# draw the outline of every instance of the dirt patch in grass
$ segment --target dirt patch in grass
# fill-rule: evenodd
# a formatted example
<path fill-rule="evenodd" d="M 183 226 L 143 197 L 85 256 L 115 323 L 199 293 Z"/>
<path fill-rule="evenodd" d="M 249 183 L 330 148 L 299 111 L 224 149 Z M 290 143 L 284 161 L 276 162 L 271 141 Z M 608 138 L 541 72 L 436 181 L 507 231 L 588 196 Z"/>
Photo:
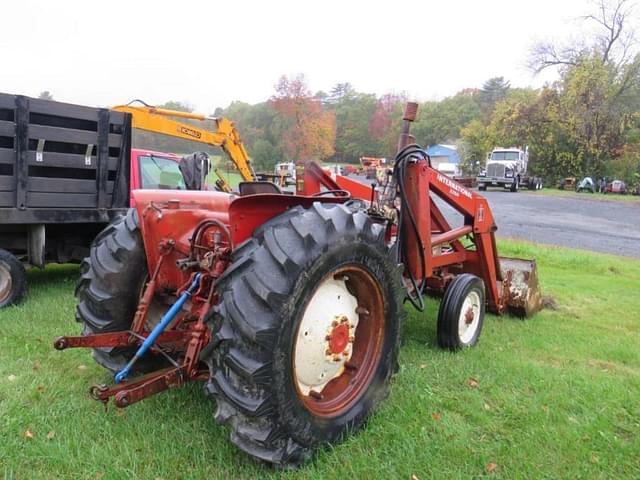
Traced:
<path fill-rule="evenodd" d="M 554 297 L 550 295 L 543 295 L 541 300 L 543 309 L 547 309 L 549 310 L 556 311 L 560 308 Z"/>
<path fill-rule="evenodd" d="M 592 359 L 587 362 L 587 365 L 592 368 L 605 373 L 609 373 L 631 375 L 639 375 L 640 371 L 636 368 L 616 362 L 598 359 Z"/>

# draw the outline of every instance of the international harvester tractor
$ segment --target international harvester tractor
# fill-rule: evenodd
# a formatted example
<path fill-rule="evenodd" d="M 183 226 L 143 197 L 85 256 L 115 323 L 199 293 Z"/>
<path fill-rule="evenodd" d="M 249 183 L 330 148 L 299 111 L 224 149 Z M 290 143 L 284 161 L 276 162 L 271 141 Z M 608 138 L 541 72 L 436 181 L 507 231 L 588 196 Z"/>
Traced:
<path fill-rule="evenodd" d="M 241 182 L 239 192 L 135 190 L 135 209 L 111 224 L 95 239 L 89 256 L 83 262 L 77 290 L 77 318 L 85 326 L 81 336 L 57 338 L 54 348 L 91 347 L 96 361 L 114 374 L 114 384 L 92 386 L 91 397 L 106 403 L 111 397 L 117 407 L 127 407 L 155 393 L 192 381 L 203 381 L 205 392 L 216 400 L 215 420 L 229 428 L 232 443 L 251 456 L 283 467 L 296 466 L 308 459 L 319 446 L 335 442 L 362 426 L 375 408 L 386 396 L 396 369 L 406 302 L 423 311 L 426 290 L 443 293 L 437 320 L 438 345 L 454 351 L 477 344 L 486 309 L 498 315 L 508 310 L 519 316 L 531 315 L 541 306 L 534 261 L 498 258 L 494 234 L 496 226 L 487 200 L 432 168 L 427 153 L 415 143 L 408 130 L 418 106 L 408 103 L 392 175 L 375 189 L 338 175 L 334 180 L 314 163 L 307 163 L 296 181 L 296 194 L 287 193 L 268 182 Z M 438 196 L 462 217 L 461 225 L 452 228 L 434 200 Z"/>

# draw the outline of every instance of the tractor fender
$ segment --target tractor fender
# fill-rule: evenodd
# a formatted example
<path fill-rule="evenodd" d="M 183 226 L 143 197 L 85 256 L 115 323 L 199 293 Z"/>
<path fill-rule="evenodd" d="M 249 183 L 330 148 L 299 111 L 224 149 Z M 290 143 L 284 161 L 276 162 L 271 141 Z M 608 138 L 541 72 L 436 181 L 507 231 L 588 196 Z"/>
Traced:
<path fill-rule="evenodd" d="M 252 236 L 254 230 L 269 220 L 294 207 L 299 205 L 306 209 L 310 208 L 313 203 L 343 203 L 351 197 L 332 197 L 277 194 L 259 194 L 236 197 L 230 204 L 228 209 L 229 227 L 234 245 L 238 245 Z"/>

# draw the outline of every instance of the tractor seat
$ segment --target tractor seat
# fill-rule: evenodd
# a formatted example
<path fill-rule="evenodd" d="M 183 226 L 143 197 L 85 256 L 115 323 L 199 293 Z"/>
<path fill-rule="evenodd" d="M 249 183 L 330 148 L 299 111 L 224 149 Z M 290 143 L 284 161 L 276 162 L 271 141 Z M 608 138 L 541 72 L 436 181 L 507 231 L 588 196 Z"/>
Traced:
<path fill-rule="evenodd" d="M 281 194 L 282 192 L 280 188 L 275 184 L 271 182 L 267 181 L 258 181 L 254 182 L 239 182 L 239 190 L 240 196 L 244 196 L 258 194 Z"/>

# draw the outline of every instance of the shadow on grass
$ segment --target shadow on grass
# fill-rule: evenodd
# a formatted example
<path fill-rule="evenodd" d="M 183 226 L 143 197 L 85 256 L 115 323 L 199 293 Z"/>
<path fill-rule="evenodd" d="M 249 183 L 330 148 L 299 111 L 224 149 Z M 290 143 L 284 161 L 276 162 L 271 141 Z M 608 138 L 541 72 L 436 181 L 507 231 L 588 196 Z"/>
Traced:
<path fill-rule="evenodd" d="M 437 314 L 440 298 L 428 296 L 425 296 L 425 302 L 426 306 L 425 311 L 421 312 L 416 309 L 408 302 L 404 305 L 407 313 L 404 326 L 403 337 L 403 344 L 410 342 L 414 342 L 426 346 L 430 349 L 438 350 L 437 341 Z"/>
<path fill-rule="evenodd" d="M 50 264 L 45 267 L 45 269 L 33 268 L 29 269 L 27 273 L 27 281 L 30 286 L 43 286 L 45 287 L 58 282 L 75 282 L 79 275 L 79 265 L 75 264 Z"/>
<path fill-rule="evenodd" d="M 79 277 L 79 265 L 75 264 L 50 264 L 45 267 L 45 269 L 31 268 L 27 271 L 27 295 L 22 303 L 34 307 L 41 302 L 62 302 L 63 305 L 67 300 L 62 301 L 61 298 L 69 298 L 73 296 L 76 283 Z"/>

